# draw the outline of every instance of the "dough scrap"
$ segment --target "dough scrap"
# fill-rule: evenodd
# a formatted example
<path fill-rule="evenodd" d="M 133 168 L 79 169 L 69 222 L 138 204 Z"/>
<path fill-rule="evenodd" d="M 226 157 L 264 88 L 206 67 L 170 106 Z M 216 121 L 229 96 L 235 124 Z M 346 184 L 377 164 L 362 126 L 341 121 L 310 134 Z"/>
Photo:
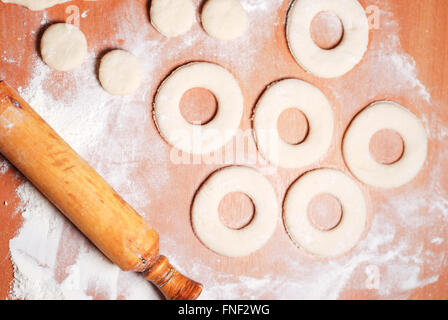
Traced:
<path fill-rule="evenodd" d="M 298 64 L 306 70 L 319 77 L 326 78 L 332 78 L 342 76 L 356 66 L 362 59 L 367 49 L 369 38 L 369 26 L 367 17 L 363 8 L 357 0 L 295 0 L 288 14 L 286 33 L 289 47 L 291 52 Z M 338 16 L 342 23 L 344 28 L 344 34 L 342 40 L 334 49 L 326 50 L 321 48 L 312 40 L 310 29 L 313 18 L 319 13 L 329 11 L 334 13 Z"/>
<path fill-rule="evenodd" d="M 78 67 L 82 64 L 87 53 L 87 42 L 83 32 L 72 24 L 62 23 L 58 23 L 50 26 L 44 33 L 41 40 L 41 55 L 44 62 L 55 70 L 64 71 L 69 71 Z"/>
<path fill-rule="evenodd" d="M 213 37 L 222 40 L 233 40 L 243 35 L 247 28 L 248 21 L 248 17 L 246 12 L 242 6 L 239 0 L 208 0 L 202 9 L 201 18 L 202 25 L 207 33 Z"/>
<path fill-rule="evenodd" d="M 309 165 L 319 160 L 328 150 L 331 144 L 334 128 L 334 118 L 332 109 L 328 100 L 320 90 L 307 82 L 295 79 L 287 79 L 275 83 L 266 90 L 259 100 L 255 108 L 253 122 L 254 133 L 258 148 L 260 152 L 269 162 L 280 167 L 287 168 L 297 168 Z M 289 144 L 280 137 L 277 127 L 277 122 L 282 112 L 290 108 L 295 108 L 301 111 L 306 116 L 309 126 L 309 133 L 305 140 L 300 144 L 294 145 Z"/>
<path fill-rule="evenodd" d="M 243 94 L 237 81 L 231 73 L 222 67 L 215 64 L 204 62 L 195 62 L 179 67 L 159 86 L 154 105 L 154 117 L 160 134 L 166 141 L 179 150 L 193 154 L 205 154 L 218 149 L 230 140 L 238 130 L 243 114 Z M 209 90 L 215 95 L 218 105 L 215 117 L 205 125 L 194 125 L 185 120 L 181 114 L 179 104 L 184 93 L 193 88 L 203 88 Z"/>
<path fill-rule="evenodd" d="M 354 247 L 361 237 L 365 229 L 367 217 L 367 212 L 366 205 L 363 193 L 358 185 L 348 176 L 342 172 L 332 169 L 318 169 L 305 174 L 293 183 L 285 198 L 284 205 L 284 220 L 287 231 L 294 242 L 300 247 L 312 254 L 321 257 L 329 257 L 342 255 Z M 313 226 L 309 219 L 307 214 L 308 206 L 312 199 L 319 194 L 328 194 L 338 199 L 342 207 L 342 218 L 338 225 L 334 228 L 328 231 L 322 231 Z"/>
<path fill-rule="evenodd" d="M 21 5 L 33 11 L 37 11 L 46 9 L 55 5 L 71 1 L 73 0 L 2 0 L 2 2 L 7 3 L 9 3 Z"/>
<path fill-rule="evenodd" d="M 217 171 L 209 177 L 205 183 L 199 190 L 195 197 L 192 207 L 192 224 L 197 237 L 209 248 L 219 254 L 231 257 L 240 257 L 248 255 L 264 246 L 274 232 L 277 225 L 278 215 L 278 204 L 276 194 L 270 182 L 262 175 L 252 168 L 235 166 L 222 169 Z M 232 192 L 242 192 L 252 199 L 255 209 L 255 213 L 251 222 L 245 227 L 239 230 L 234 230 L 227 227 L 220 221 L 218 208 L 223 197 Z"/>
<path fill-rule="evenodd" d="M 358 114 L 352 122 L 345 135 L 343 143 L 343 152 L 346 164 L 354 175 L 363 182 L 373 187 L 386 188 L 395 188 L 403 185 L 409 182 L 416 176 L 423 166 L 426 160 L 428 145 L 428 139 L 425 128 L 422 123 L 414 114 L 404 107 L 394 102 L 388 101 L 380 101 L 372 104 Z M 370 152 L 370 141 L 374 134 L 383 129 L 391 129 L 397 132 L 403 140 L 404 144 L 404 152 L 401 158 L 396 162 L 392 164 L 382 164 L 377 162 Z"/>
<path fill-rule="evenodd" d="M 142 77 L 142 67 L 140 61 L 130 52 L 123 50 L 112 50 L 102 57 L 99 69 L 99 79 L 104 89 L 113 95 L 123 96 L 131 94 L 137 90 L 140 85 Z"/>
<path fill-rule="evenodd" d="M 195 8 L 191 0 L 151 0 L 150 17 L 152 25 L 162 34 L 168 37 L 175 37 L 183 34 L 189 31 L 195 19 Z"/>

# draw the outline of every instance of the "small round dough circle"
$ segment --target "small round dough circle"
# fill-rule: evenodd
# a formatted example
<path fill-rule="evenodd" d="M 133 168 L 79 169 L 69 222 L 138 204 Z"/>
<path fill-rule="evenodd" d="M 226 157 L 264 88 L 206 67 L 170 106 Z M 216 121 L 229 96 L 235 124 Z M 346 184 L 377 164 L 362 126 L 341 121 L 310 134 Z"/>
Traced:
<path fill-rule="evenodd" d="M 334 125 L 334 116 L 330 103 L 323 93 L 316 87 L 304 81 L 293 79 L 287 79 L 275 83 L 268 88 L 258 101 L 254 111 L 253 123 L 254 133 L 258 148 L 260 152 L 268 161 L 277 166 L 285 168 L 297 168 L 309 165 L 319 160 L 328 150 L 332 141 Z M 282 112 L 291 108 L 295 108 L 301 111 L 306 116 L 309 126 L 309 132 L 306 138 L 302 143 L 295 145 L 288 144 L 280 136 L 277 126 L 278 119 Z"/>
<path fill-rule="evenodd" d="M 85 36 L 81 30 L 71 24 L 63 23 L 58 23 L 52 25 L 45 30 L 40 43 L 41 55 L 44 62 L 52 68 L 59 71 L 69 71 L 78 67 L 82 64 L 87 53 L 87 42 Z"/>
<path fill-rule="evenodd" d="M 197 193 L 192 206 L 192 224 L 197 237 L 210 249 L 219 254 L 230 257 L 239 257 L 246 256 L 259 249 L 269 240 L 276 228 L 278 216 L 278 204 L 275 191 L 269 181 L 262 175 L 252 168 L 235 166 L 219 170 L 210 176 Z M 240 192 L 245 194 L 253 201 L 255 212 L 252 221 L 245 227 L 239 230 L 230 229 L 222 223 L 219 217 L 219 205 L 224 196 L 233 192 Z"/>
<path fill-rule="evenodd" d="M 232 74 L 222 67 L 215 64 L 204 62 L 195 62 L 180 67 L 173 72 L 160 86 L 155 98 L 154 109 L 154 116 L 156 124 L 161 135 L 166 141 L 177 149 L 193 154 L 205 154 L 218 149 L 230 140 L 237 133 L 243 114 L 243 95 L 238 83 Z M 217 100 L 217 111 L 215 117 L 205 125 L 194 125 L 185 120 L 181 113 L 179 104 L 184 93 L 193 88 L 203 88 L 212 92 Z"/>
<path fill-rule="evenodd" d="M 202 9 L 201 18 L 202 25 L 207 33 L 214 38 L 221 40 L 233 40 L 243 35 L 247 28 L 248 22 L 248 18 L 247 14 L 239 0 L 208 0 Z"/>
<path fill-rule="evenodd" d="M 352 122 L 346 132 L 343 143 L 343 154 L 347 165 L 353 174 L 361 181 L 371 186 L 381 188 L 393 188 L 401 186 L 409 182 L 416 176 L 423 166 L 426 160 L 427 155 L 428 141 L 426 131 L 422 123 L 414 114 L 404 107 L 394 102 L 386 101 L 381 101 L 372 104 L 358 114 Z M 392 164 L 382 164 L 377 162 L 370 152 L 370 142 L 375 133 L 384 129 L 391 129 L 397 132 L 401 137 L 404 143 L 404 152 L 401 158 L 396 162 Z"/>
<path fill-rule="evenodd" d="M 113 95 L 122 96 L 128 95 L 134 93 L 140 85 L 142 77 L 142 67 L 140 61 L 130 52 L 123 50 L 112 50 L 103 56 L 100 63 L 99 72 L 99 80 L 104 89 Z"/>
<path fill-rule="evenodd" d="M 341 255 L 353 248 L 361 237 L 365 229 L 367 217 L 366 205 L 363 193 L 357 184 L 348 176 L 342 172 L 332 169 L 318 169 L 305 174 L 294 183 L 289 190 L 285 198 L 284 205 L 284 220 L 285 226 L 291 238 L 297 245 L 313 255 L 321 257 L 332 257 Z M 338 199 L 342 207 L 342 217 L 338 225 L 334 228 L 328 231 L 322 231 L 313 226 L 309 219 L 307 214 L 308 206 L 314 197 L 321 194 L 328 194 Z"/>
<path fill-rule="evenodd" d="M 190 30 L 195 20 L 195 8 L 191 0 L 151 0 L 150 14 L 151 24 L 162 34 L 168 37 L 175 37 L 184 34 Z"/>
<path fill-rule="evenodd" d="M 292 54 L 299 65 L 308 71 L 319 77 L 326 78 L 332 78 L 341 76 L 349 71 L 359 63 L 367 49 L 369 38 L 369 26 L 366 14 L 362 6 L 355 0 L 295 0 L 288 14 L 286 33 L 289 47 Z M 328 11 L 335 13 L 342 22 L 344 29 L 344 34 L 342 40 L 335 48 L 328 50 L 320 48 L 312 39 L 310 30 L 313 19 L 318 13 Z"/>

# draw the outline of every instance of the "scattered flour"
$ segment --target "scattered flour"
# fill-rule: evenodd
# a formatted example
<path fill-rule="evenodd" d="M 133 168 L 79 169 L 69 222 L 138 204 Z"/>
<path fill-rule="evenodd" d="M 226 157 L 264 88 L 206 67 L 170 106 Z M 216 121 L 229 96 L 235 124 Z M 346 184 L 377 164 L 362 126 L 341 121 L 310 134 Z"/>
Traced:
<path fill-rule="evenodd" d="M 143 190 L 150 184 L 152 188 L 162 188 L 171 177 L 166 164 L 169 160 L 162 139 L 148 140 L 146 132 L 151 129 L 152 121 L 147 109 L 151 94 L 158 85 L 151 80 L 153 73 L 168 73 L 160 68 L 161 59 L 176 60 L 182 51 L 194 50 L 194 59 L 216 59 L 223 65 L 235 69 L 242 84 L 257 68 L 256 54 L 261 45 L 256 35 L 252 34 L 241 40 L 223 45 L 199 30 L 190 32 L 174 47 L 165 39 L 141 27 L 142 22 L 134 21 L 136 7 L 132 4 L 125 10 L 117 12 L 117 17 L 135 23 L 122 27 L 107 40 L 112 42 L 125 39 L 122 48 L 130 50 L 143 62 L 146 73 L 142 82 L 149 85 L 132 97 L 111 97 L 101 89 L 94 74 L 96 58 L 92 53 L 82 69 L 62 79 L 55 77 L 51 70 L 36 57 L 31 82 L 19 92 L 36 110 L 77 151 L 134 207 L 143 214 L 152 200 Z M 191 261 L 191 257 L 180 251 L 175 241 L 167 237 L 161 239 L 164 251 L 174 265 L 183 266 L 190 277 L 203 281 L 205 289 L 201 299 L 231 299 L 237 297 L 252 299 L 263 297 L 291 299 L 336 299 L 348 288 L 362 290 L 366 288 L 366 267 L 374 265 L 380 272 L 380 285 L 375 291 L 380 297 L 407 298 L 414 289 L 437 281 L 445 260 L 447 228 L 442 226 L 448 223 L 448 201 L 444 195 L 433 191 L 439 188 L 437 167 L 430 172 L 430 186 L 424 190 L 415 189 L 404 195 L 391 196 L 375 211 L 368 233 L 351 254 L 327 262 L 297 254 L 297 248 L 292 248 L 286 236 L 280 244 L 290 248 L 280 252 L 272 251 L 273 268 L 263 278 L 215 272 L 205 263 Z M 30 183 L 26 182 L 18 188 L 24 222 L 16 237 L 9 242 L 15 277 L 11 289 L 11 298 L 34 299 L 89 299 L 95 296 L 111 299 L 156 299 L 160 296 L 143 278 L 133 273 L 122 272 L 94 248 L 73 227 Z M 392 15 L 383 11 L 383 22 L 389 37 L 385 43 L 374 43 L 366 58 L 374 60 L 373 67 L 385 71 L 368 92 L 357 93 L 338 84 L 331 84 L 330 88 L 341 103 L 347 103 L 351 94 L 360 96 L 355 101 L 374 96 L 415 92 L 416 101 L 431 102 L 431 95 L 418 79 L 415 61 L 401 49 L 397 27 Z M 252 19 L 262 19 L 264 26 L 259 32 L 272 33 L 273 14 L 284 2 L 280 0 L 241 0 Z M 137 170 L 142 161 L 158 168 L 156 176 Z M 416 248 L 411 242 L 415 233 L 424 234 L 428 239 Z M 277 263 L 286 267 L 288 277 L 279 275 L 275 267 Z M 133 139 L 122 137 L 132 127 Z M 139 30 L 139 39 L 127 36 Z M 9 164 L 2 162 L 0 170 L 7 170 Z M 42 25 L 46 23 L 48 17 L 43 13 Z M 366 74 L 370 74 L 371 70 L 360 70 Z"/>
<path fill-rule="evenodd" d="M 24 222 L 17 236 L 10 241 L 11 259 L 14 264 L 15 279 L 12 288 L 11 297 L 29 299 L 82 299 L 91 298 L 85 292 L 93 286 L 105 294 L 106 298 L 115 299 L 119 297 L 120 278 L 124 277 L 122 272 L 86 242 L 81 245 L 74 264 L 66 268 L 67 276 L 58 282 L 55 278 L 59 248 L 64 229 L 72 229 L 72 226 L 28 181 L 18 188 L 17 193 L 22 201 L 22 213 Z M 103 134 L 109 130 L 108 125 L 112 116 L 118 110 L 109 96 L 99 88 L 95 78 L 80 71 L 74 76 L 79 86 L 75 92 L 67 92 L 56 98 L 46 91 L 45 85 L 52 85 L 51 71 L 38 59 L 31 82 L 26 88 L 19 90 L 21 94 L 35 109 L 64 139 L 99 171 L 109 178 L 109 182 L 131 203 L 137 208 L 146 206 L 148 199 L 139 193 L 139 181 L 127 179 L 134 169 L 132 163 L 141 159 L 141 155 L 135 151 L 138 144 L 142 142 L 137 136 L 134 143 L 127 146 L 113 143 Z M 159 297 L 143 278 L 132 279 L 137 284 L 132 294 L 141 294 L 147 298 Z M 108 156 L 106 152 L 120 160 L 119 165 L 100 166 L 101 158 Z M 134 126 L 139 124 L 131 117 L 121 117 L 115 125 L 125 127 L 131 120 Z M 95 59 L 90 56 L 89 63 L 93 66 Z M 130 102 L 123 99 L 124 107 Z M 159 181 L 163 185 L 163 178 Z"/>
<path fill-rule="evenodd" d="M 8 171 L 10 167 L 9 163 L 2 158 L 0 164 L 0 174 L 4 174 Z"/>
<path fill-rule="evenodd" d="M 288 277 L 280 276 L 274 271 L 261 278 L 242 276 L 236 279 L 225 274 L 218 276 L 202 265 L 196 265 L 191 275 L 211 275 L 202 281 L 208 289 L 201 298 L 213 298 L 226 299 L 237 296 L 249 299 L 264 297 L 294 299 L 338 299 L 347 289 L 362 290 L 370 289 L 368 267 L 378 270 L 378 287 L 372 287 L 371 292 L 379 297 L 393 299 L 406 299 L 416 289 L 438 281 L 440 272 L 446 267 L 447 261 L 446 253 L 447 249 L 446 241 L 448 216 L 448 198 L 440 184 L 441 169 L 447 166 L 446 138 L 447 127 L 442 125 L 436 116 L 429 116 L 423 118 L 431 138 L 437 138 L 436 142 L 442 146 L 437 159 L 432 159 L 431 168 L 426 167 L 428 174 L 425 187 L 421 188 L 416 187 L 385 198 L 384 203 L 376 206 L 370 227 L 367 234 L 350 255 L 326 261 L 294 260 L 287 254 L 273 254 L 270 258 L 278 265 L 287 265 Z M 371 84 L 366 90 L 356 91 L 352 86 L 341 81 L 330 82 L 328 86 L 346 112 L 352 115 L 361 107 L 359 102 L 379 97 L 406 95 L 418 106 L 428 105 L 427 112 L 438 105 L 432 101 L 430 93 L 423 83 L 418 79 L 418 71 L 414 59 L 402 49 L 398 34 L 399 29 L 392 13 L 385 11 L 381 11 L 381 30 L 372 32 L 382 32 L 385 41 L 372 41 L 365 58 L 371 63 L 360 64 L 354 72 L 372 76 L 363 80 Z M 421 245 L 415 245 L 416 233 L 423 239 Z M 384 3 L 379 1 L 378 6 L 385 10 Z"/>
<path fill-rule="evenodd" d="M 146 41 L 127 36 L 137 28 L 141 30 L 137 24 L 124 26 L 109 38 L 110 43 L 124 39 L 123 48 L 128 48 L 141 59 L 146 74 L 142 82 L 152 84 L 129 97 L 113 98 L 101 89 L 94 74 L 96 58 L 92 53 L 83 67 L 62 78 L 55 78 L 53 72 L 36 56 L 34 69 L 29 85 L 18 89 L 23 98 L 84 158 L 137 210 L 145 216 L 145 209 L 152 199 L 142 192 L 147 183 L 162 188 L 169 175 L 165 168 L 169 160 L 162 151 L 164 144 L 163 140 L 146 141 L 144 131 L 151 127 L 147 103 L 152 99 L 149 95 L 158 84 L 152 82 L 153 72 L 157 72 L 161 59 L 175 59 L 180 52 L 194 48 L 199 42 L 211 47 L 220 45 L 204 33 L 187 35 L 174 49 L 166 38 L 153 39 L 149 31 L 139 32 Z M 74 228 L 28 181 L 16 190 L 22 202 L 21 208 L 24 222 L 16 237 L 10 241 L 11 260 L 14 266 L 14 281 L 11 288 L 11 298 L 34 299 L 88 299 L 94 294 L 87 294 L 92 287 L 97 288 L 96 294 L 109 299 L 125 298 L 134 299 L 157 299 L 159 295 L 147 281 L 135 274 L 122 272 L 87 242 L 77 239 L 81 244 L 79 249 L 75 250 L 75 261 L 68 261 L 64 276 L 56 281 L 55 277 L 60 263 L 57 259 L 61 243 L 68 237 L 63 230 Z M 254 51 L 244 50 L 242 62 L 233 57 L 236 50 L 242 43 L 235 42 L 232 46 L 218 51 L 222 62 L 239 64 L 238 69 L 248 72 L 244 67 Z M 138 163 L 145 161 L 158 168 L 155 175 L 142 176 L 138 171 Z M 135 7 L 131 4 L 125 12 L 117 10 L 117 18 L 127 21 L 133 21 Z M 133 127 L 134 139 L 126 139 L 121 133 L 129 131 Z M 48 23 L 47 13 L 43 11 L 41 25 Z M 2 169 L 7 170 L 8 163 L 3 161 Z M 213 49 L 199 54 L 210 55 Z M 143 150 L 142 145 L 148 146 Z"/>
<path fill-rule="evenodd" d="M 160 157 L 162 141 L 146 141 L 143 132 L 148 126 L 148 117 L 141 117 L 147 113 L 147 105 L 144 100 L 145 88 L 135 97 L 115 99 L 101 89 L 94 74 L 96 58 L 92 53 L 84 66 L 66 77 L 56 79 L 50 69 L 36 56 L 34 70 L 29 84 L 24 88 L 19 88 L 20 94 L 65 140 L 105 177 L 112 186 L 129 202 L 138 210 L 147 206 L 151 200 L 142 192 L 146 177 L 136 177 L 136 163 L 147 159 L 160 168 L 156 180 L 158 185 L 162 187 L 168 176 L 164 172 L 164 159 Z M 56 282 L 55 277 L 60 263 L 57 258 L 61 243 L 67 236 L 65 230 L 74 228 L 28 181 L 16 190 L 22 202 L 23 224 L 17 235 L 10 243 L 11 259 L 13 263 L 15 278 L 11 288 L 11 298 L 34 299 L 86 299 L 91 298 L 90 290 L 108 299 L 127 298 L 157 299 L 159 295 L 147 281 L 135 274 L 122 272 L 87 242 L 77 239 L 81 243 L 80 247 L 75 249 L 75 261 L 67 265 L 65 275 Z M 132 127 L 136 133 L 132 141 L 121 139 L 121 130 Z M 150 43 L 142 49 L 135 45 L 137 53 L 151 52 L 156 43 Z M 156 60 L 145 58 L 145 67 L 149 74 Z M 150 155 L 142 151 L 141 145 L 145 145 L 151 150 Z M 2 162 L 1 171 L 8 169 L 7 162 Z M 43 14 L 42 25 L 47 19 L 46 14 Z M 133 290 L 126 289 L 130 283 Z M 149 58 L 157 59 L 157 54 Z"/>
<path fill-rule="evenodd" d="M 3 61 L 7 63 L 16 63 L 17 61 L 13 58 L 8 57 L 4 54 L 7 52 L 4 52 L 2 58 Z"/>
<path fill-rule="evenodd" d="M 283 4 L 283 0 L 272 0 L 268 1 L 264 0 L 244 0 L 246 1 L 242 1 L 242 5 L 246 12 L 250 13 L 255 12 L 257 13 L 262 12 L 273 12 L 271 11 L 276 8 L 273 7 L 278 7 Z"/>

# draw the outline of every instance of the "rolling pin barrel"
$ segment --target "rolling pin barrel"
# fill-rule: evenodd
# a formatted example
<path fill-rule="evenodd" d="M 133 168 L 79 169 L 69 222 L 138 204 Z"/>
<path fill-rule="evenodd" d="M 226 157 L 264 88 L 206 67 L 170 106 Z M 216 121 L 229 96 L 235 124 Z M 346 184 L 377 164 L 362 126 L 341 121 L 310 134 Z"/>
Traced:
<path fill-rule="evenodd" d="M 159 255 L 159 234 L 149 227 L 138 213 L 115 192 L 48 124 L 20 97 L 18 93 L 4 82 L 0 80 L 0 152 L 44 195 L 113 262 L 125 271 L 145 272 L 145 278 L 158 286 L 167 299 L 196 299 L 202 288 L 200 284 L 185 277 L 170 265 L 167 258 Z"/>

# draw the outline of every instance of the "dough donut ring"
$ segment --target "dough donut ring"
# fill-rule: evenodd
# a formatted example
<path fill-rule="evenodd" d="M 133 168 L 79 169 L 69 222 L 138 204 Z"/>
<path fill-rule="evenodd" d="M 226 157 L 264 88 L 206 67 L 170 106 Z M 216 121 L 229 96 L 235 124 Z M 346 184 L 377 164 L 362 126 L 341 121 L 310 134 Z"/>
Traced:
<path fill-rule="evenodd" d="M 291 7 L 288 14 L 286 31 L 288 44 L 291 52 L 298 64 L 306 70 L 317 76 L 324 78 L 331 78 L 341 76 L 349 71 L 360 62 L 367 48 L 369 39 L 369 29 L 368 20 L 365 12 L 362 6 L 355 0 L 296 0 Z M 334 13 L 338 16 L 342 23 L 344 28 L 344 34 L 342 40 L 335 48 L 328 50 L 323 49 L 316 45 L 311 36 L 310 29 L 313 18 L 322 11 L 329 11 Z"/>
<path fill-rule="evenodd" d="M 428 140 L 424 126 L 421 122 L 414 114 L 404 107 L 396 103 L 388 101 L 380 101 L 372 104 L 358 114 L 350 125 L 345 135 L 343 143 L 343 152 L 346 164 L 354 175 L 363 182 L 373 187 L 386 188 L 393 188 L 401 186 L 409 182 L 416 176 L 423 166 L 426 161 Z M 405 146 L 403 155 L 397 162 L 387 165 L 376 162 L 369 150 L 369 144 L 371 139 L 374 134 L 383 129 L 391 129 L 397 131 L 403 140 Z"/>
<path fill-rule="evenodd" d="M 225 168 L 213 173 L 199 190 L 195 197 L 192 207 L 192 225 L 197 236 L 204 245 L 219 254 L 231 257 L 240 257 L 245 256 L 259 249 L 269 240 L 276 228 L 278 216 L 278 206 L 276 194 L 270 182 L 262 175 L 252 168 L 235 166 Z M 227 227 L 220 221 L 218 209 L 220 202 L 225 195 L 232 192 L 242 192 L 251 198 L 255 208 L 255 213 L 251 222 L 245 227 L 239 230 L 234 230 Z"/>
<path fill-rule="evenodd" d="M 330 104 L 326 97 L 319 89 L 308 83 L 297 79 L 286 79 L 278 82 L 272 85 L 267 89 L 258 102 L 254 112 L 253 125 L 255 138 L 260 152 L 268 161 L 280 167 L 287 168 L 297 168 L 309 165 L 319 160 L 327 151 L 330 147 L 333 135 L 334 123 L 333 112 Z M 304 141 L 297 145 L 292 145 L 285 142 L 280 136 L 277 127 L 277 122 L 279 117 L 283 111 L 290 108 L 296 108 L 304 113 L 307 118 L 310 129 L 308 135 Z"/>
<path fill-rule="evenodd" d="M 155 99 L 154 108 L 154 115 L 156 124 L 161 135 L 169 144 L 182 151 L 194 154 L 204 154 L 218 149 L 230 140 L 238 130 L 243 114 L 243 95 L 237 81 L 229 71 L 215 64 L 203 62 L 195 62 L 180 67 L 173 72 L 160 86 Z M 216 98 L 218 105 L 215 117 L 205 125 L 194 125 L 185 120 L 181 114 L 179 104 L 184 93 L 190 89 L 199 87 L 204 88 L 212 92 Z"/>
<path fill-rule="evenodd" d="M 323 257 L 338 256 L 348 251 L 355 246 L 364 232 L 367 218 L 367 211 L 364 196 L 358 185 L 348 176 L 342 172 L 332 169 L 321 169 L 307 172 L 295 182 L 293 184 L 286 195 L 284 203 L 284 220 L 285 226 L 291 238 L 297 245 L 313 255 Z M 322 231 L 314 227 L 308 219 L 307 211 L 308 205 L 313 198 L 320 194 L 329 194 L 338 199 L 342 207 L 342 218 L 339 224 L 334 228 L 328 231 Z"/>

